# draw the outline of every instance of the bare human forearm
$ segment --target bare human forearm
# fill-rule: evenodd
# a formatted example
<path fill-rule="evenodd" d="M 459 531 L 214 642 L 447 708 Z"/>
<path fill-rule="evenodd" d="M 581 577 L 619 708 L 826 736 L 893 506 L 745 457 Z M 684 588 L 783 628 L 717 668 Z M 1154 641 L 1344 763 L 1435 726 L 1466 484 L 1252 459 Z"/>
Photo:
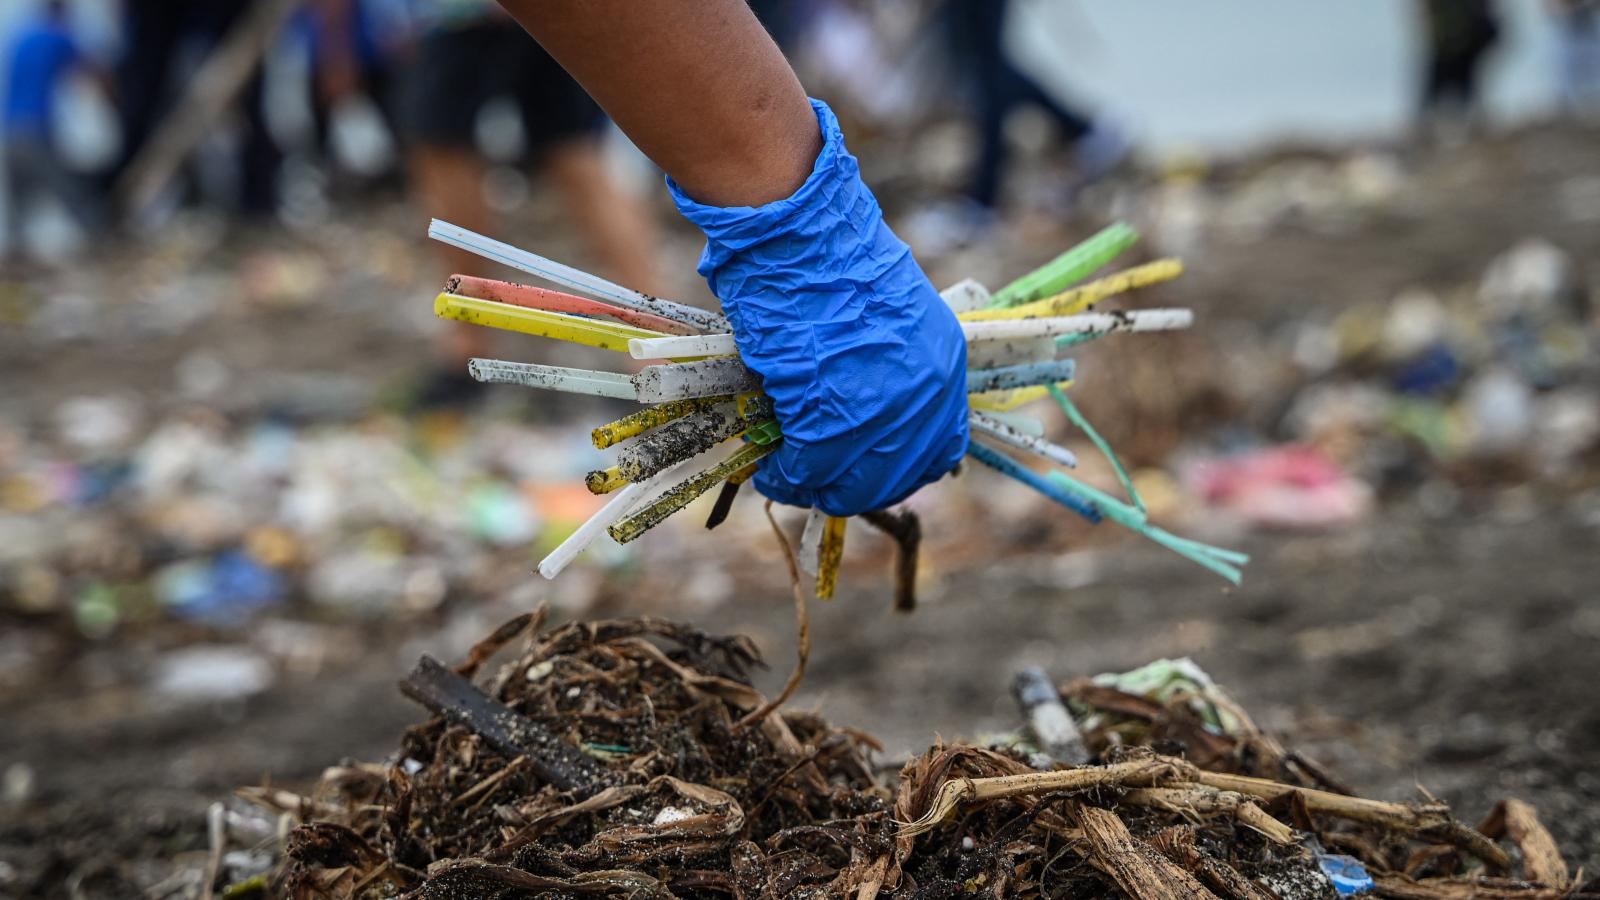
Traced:
<path fill-rule="evenodd" d="M 502 4 L 594 98 L 628 136 L 688 194 L 702 203 L 720 206 L 755 206 L 789 196 L 806 180 L 821 147 L 821 133 L 805 92 L 783 56 L 743 0 L 501 0 Z"/>

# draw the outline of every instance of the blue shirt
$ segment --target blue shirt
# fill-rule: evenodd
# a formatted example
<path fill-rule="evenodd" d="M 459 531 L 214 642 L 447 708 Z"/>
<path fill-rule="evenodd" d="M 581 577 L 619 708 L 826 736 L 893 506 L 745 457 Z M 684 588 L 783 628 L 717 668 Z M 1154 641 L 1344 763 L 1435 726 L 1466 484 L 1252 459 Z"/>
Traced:
<path fill-rule="evenodd" d="M 60 80 L 78 60 L 79 52 L 64 24 L 44 17 L 37 17 L 21 25 L 10 47 L 4 110 L 4 123 L 7 135 L 48 136 L 51 124 L 54 92 Z"/>

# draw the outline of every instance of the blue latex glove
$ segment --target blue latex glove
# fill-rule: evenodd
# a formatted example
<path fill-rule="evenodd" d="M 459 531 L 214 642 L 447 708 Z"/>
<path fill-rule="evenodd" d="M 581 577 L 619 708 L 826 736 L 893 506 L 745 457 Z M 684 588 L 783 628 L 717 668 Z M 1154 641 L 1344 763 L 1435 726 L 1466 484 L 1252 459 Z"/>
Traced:
<path fill-rule="evenodd" d="M 969 440 L 965 384 L 966 346 L 959 322 L 935 291 L 906 246 L 886 226 L 879 205 L 861 179 L 856 159 L 848 153 L 836 118 L 826 104 L 813 100 L 825 143 L 808 179 L 791 197 L 759 207 L 719 208 L 696 203 L 669 179 L 668 184 L 679 210 L 706 234 L 708 242 L 697 269 L 721 301 L 745 364 L 762 377 L 785 437 L 779 449 L 765 459 L 754 481 L 759 491 L 778 502 L 818 508 L 829 515 L 846 516 L 893 505 L 952 469 L 964 455 Z"/>

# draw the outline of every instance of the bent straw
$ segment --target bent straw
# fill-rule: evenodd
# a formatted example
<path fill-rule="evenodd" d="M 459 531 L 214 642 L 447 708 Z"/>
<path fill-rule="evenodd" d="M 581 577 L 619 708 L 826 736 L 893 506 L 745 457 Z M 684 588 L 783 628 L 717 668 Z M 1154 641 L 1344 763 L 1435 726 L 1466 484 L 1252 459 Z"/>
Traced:
<path fill-rule="evenodd" d="M 1083 431 L 1111 466 L 1127 494 L 1133 506 L 1142 513 L 1146 511 L 1146 507 L 1129 474 L 1109 444 L 1087 420 L 1063 391 L 1052 386 L 1046 389 L 1073 425 Z"/>
<path fill-rule="evenodd" d="M 989 321 L 1036 317 L 1070 315 L 1112 296 L 1138 288 L 1173 279 L 1182 274 L 1183 268 L 1181 262 L 1175 259 L 1163 259 L 1116 273 L 1078 287 L 1024 305 L 1003 309 L 986 309 L 958 315 L 962 321 Z"/>
<path fill-rule="evenodd" d="M 972 430 L 1018 449 L 1029 451 L 1057 464 L 1070 468 L 1076 468 L 1078 463 L 1076 456 L 1069 450 L 1037 436 L 1025 433 L 1010 425 L 980 411 L 974 411 L 969 414 L 969 422 Z"/>
<path fill-rule="evenodd" d="M 668 334 L 682 335 L 695 333 L 693 328 L 672 319 L 550 289 L 500 280 L 457 274 L 446 280 L 446 291 L 451 294 L 552 312 L 591 316 L 608 316 L 629 325 Z"/>
<path fill-rule="evenodd" d="M 1248 562 L 1248 555 L 1179 537 L 1150 523 L 1146 513 L 1057 470 L 1049 475 L 1050 480 L 1056 485 L 1094 504 L 1106 517 L 1160 544 L 1237 585 L 1242 580 L 1242 573 L 1238 566 Z"/>
<path fill-rule="evenodd" d="M 996 308 L 1016 306 L 1056 293 L 1098 270 L 1138 240 L 1139 236 L 1136 230 L 1124 223 L 1115 223 L 1066 251 L 1050 262 L 1010 283 L 995 293 L 989 305 Z"/>
<path fill-rule="evenodd" d="M 514 332 L 565 341 L 612 351 L 627 352 L 628 340 L 644 337 L 662 337 L 660 333 L 623 324 L 517 306 L 441 292 L 435 299 L 435 314 L 442 318 Z"/>
<path fill-rule="evenodd" d="M 727 320 L 719 314 L 672 301 L 654 297 L 613 283 L 599 277 L 437 219 L 433 219 L 428 230 L 428 237 L 537 276 L 550 281 L 626 307 L 676 320 L 703 332 L 727 331 L 729 327 Z"/>

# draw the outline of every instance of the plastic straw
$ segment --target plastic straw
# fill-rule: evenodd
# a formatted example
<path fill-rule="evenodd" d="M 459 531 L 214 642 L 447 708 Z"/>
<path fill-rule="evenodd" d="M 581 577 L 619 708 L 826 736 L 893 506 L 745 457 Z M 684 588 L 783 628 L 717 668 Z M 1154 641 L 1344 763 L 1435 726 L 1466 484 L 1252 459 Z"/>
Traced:
<path fill-rule="evenodd" d="M 974 411 L 969 414 L 969 420 L 972 430 L 1016 448 L 1034 453 L 1054 463 L 1070 468 L 1077 468 L 1077 458 L 1071 451 L 1042 438 L 1022 432 L 1010 425 L 980 411 Z"/>
<path fill-rule="evenodd" d="M 434 218 L 430 224 L 429 237 L 575 290 L 608 300 L 628 308 L 663 316 L 689 325 L 702 332 L 728 331 L 728 321 L 719 314 L 672 301 L 657 298 L 613 283 L 593 275 Z"/>
<path fill-rule="evenodd" d="M 553 551 L 539 563 L 538 572 L 547 579 L 553 579 L 558 575 L 601 534 L 635 507 L 656 487 L 667 478 L 670 472 L 664 472 L 647 482 L 630 484 L 617 491 L 610 501 L 586 521 Z"/>
<path fill-rule="evenodd" d="M 1193 323 L 1193 313 L 1190 309 L 1174 308 L 1068 315 L 1009 320 L 997 320 L 963 323 L 963 330 L 969 343 L 1081 334 L 1104 334 L 1114 332 L 1147 332 L 1186 329 Z"/>
<path fill-rule="evenodd" d="M 770 420 L 772 406 L 769 402 L 742 416 L 731 402 L 671 423 L 625 447 L 619 455 L 617 467 L 621 477 L 627 481 L 640 481 L 667 467 L 697 455 L 731 437 Z"/>
<path fill-rule="evenodd" d="M 967 349 L 967 365 L 969 369 L 985 369 L 998 367 L 1050 361 L 1056 357 L 1056 346 L 1051 336 L 1018 339 L 982 341 L 970 343 Z"/>
<path fill-rule="evenodd" d="M 1093 505 L 1084 501 L 1000 453 L 984 445 L 974 442 L 969 444 L 968 455 L 1003 474 L 1028 486 L 1050 499 L 1070 509 L 1091 522 L 1097 523 L 1101 521 L 1101 514 Z"/>
<path fill-rule="evenodd" d="M 1175 278 L 1182 274 L 1183 268 L 1181 262 L 1175 259 L 1163 259 L 1120 272 L 1075 288 L 1025 304 L 1005 309 L 992 308 L 959 315 L 963 321 L 986 321 L 1047 316 L 1063 316 L 1078 312 L 1109 297 L 1135 289 Z"/>
<path fill-rule="evenodd" d="M 982 284 L 973 279 L 967 278 L 939 292 L 945 303 L 957 314 L 985 308 L 991 301 L 990 293 Z"/>
<path fill-rule="evenodd" d="M 737 358 L 715 358 L 695 362 L 662 364 L 646 367 L 632 378 L 640 402 L 651 403 L 731 394 L 757 389 L 761 380 Z"/>
<path fill-rule="evenodd" d="M 519 333 L 565 341 L 612 351 L 627 352 L 629 339 L 643 337 L 662 337 L 660 333 L 608 321 L 521 307 L 441 292 L 435 300 L 435 312 L 439 317 Z"/>
<path fill-rule="evenodd" d="M 1101 334 L 1116 331 L 1145 332 L 1187 328 L 1193 323 L 1193 312 L 1187 309 L 1155 309 L 1126 312 L 1096 313 L 1042 317 L 988 319 L 961 323 L 965 338 L 969 343 L 1005 340 L 1023 340 L 1067 334 Z M 633 339 L 628 342 L 628 353 L 638 359 L 732 356 L 738 352 L 734 337 L 731 333 L 689 336 L 667 336 Z"/>
<path fill-rule="evenodd" d="M 809 512 L 803 528 L 797 555 L 797 565 L 804 574 L 814 577 L 818 574 L 819 557 L 825 523 L 829 517 L 819 509 L 813 507 Z"/>
<path fill-rule="evenodd" d="M 455 274 L 446 283 L 448 293 L 527 308 L 579 315 L 610 317 L 639 328 L 677 335 L 696 333 L 692 327 L 672 319 L 619 306 L 602 301 L 540 287 L 487 278 Z"/>
<path fill-rule="evenodd" d="M 1145 509 L 1145 504 L 1137 491 L 1129 474 L 1109 444 L 1087 420 L 1081 413 L 1065 392 L 1051 385 L 1047 390 L 1072 424 L 1085 433 L 1111 466 L 1128 495 L 1133 506 L 1143 513 Z"/>
<path fill-rule="evenodd" d="M 1051 472 L 1049 478 L 1054 484 L 1096 505 L 1106 517 L 1147 537 L 1236 584 L 1240 583 L 1243 574 L 1237 566 L 1248 562 L 1248 555 L 1182 538 L 1149 523 L 1147 513 L 1141 509 L 1136 509 L 1062 472 Z"/>
<path fill-rule="evenodd" d="M 838 574 L 841 567 L 848 518 L 831 516 L 826 518 L 817 556 L 815 594 L 818 599 L 831 600 L 835 594 Z"/>
<path fill-rule="evenodd" d="M 1124 223 L 1115 223 L 1065 252 L 1050 262 L 1007 285 L 995 294 L 989 306 L 1001 308 L 1023 304 L 1060 291 L 1096 271 L 1137 241 L 1139 236 L 1136 230 Z"/>
<path fill-rule="evenodd" d="M 637 398 L 637 389 L 629 377 L 618 373 L 479 358 L 469 360 L 468 369 L 470 376 L 481 382 L 511 384 L 536 388 L 620 399 L 633 400 Z"/>
<path fill-rule="evenodd" d="M 732 395 L 671 401 L 636 412 L 592 430 L 592 442 L 597 449 L 606 449 L 618 443 L 693 413 L 712 408 L 720 403 L 734 400 Z M 630 399 L 636 396 L 637 392 L 628 376 L 618 376 L 627 381 Z"/>
<path fill-rule="evenodd" d="M 1006 412 L 1048 396 L 1048 386 L 1037 386 L 1014 390 L 969 394 L 968 401 L 970 409 L 988 412 Z M 1072 387 L 1073 381 L 1063 381 L 1054 386 L 1064 390 Z"/>
<path fill-rule="evenodd" d="M 727 356 L 737 354 L 737 347 L 732 333 L 638 339 L 628 341 L 628 352 L 633 358 L 640 359 L 707 357 Z"/>
<path fill-rule="evenodd" d="M 1052 384 L 1072 379 L 1075 372 L 1075 363 L 1071 359 L 979 370 L 967 370 L 967 388 L 968 394 Z"/>
<path fill-rule="evenodd" d="M 690 503 L 713 486 L 777 449 L 778 443 L 764 445 L 745 443 L 729 457 L 673 486 L 654 501 L 606 530 L 619 543 L 626 543 L 635 539 Z"/>

